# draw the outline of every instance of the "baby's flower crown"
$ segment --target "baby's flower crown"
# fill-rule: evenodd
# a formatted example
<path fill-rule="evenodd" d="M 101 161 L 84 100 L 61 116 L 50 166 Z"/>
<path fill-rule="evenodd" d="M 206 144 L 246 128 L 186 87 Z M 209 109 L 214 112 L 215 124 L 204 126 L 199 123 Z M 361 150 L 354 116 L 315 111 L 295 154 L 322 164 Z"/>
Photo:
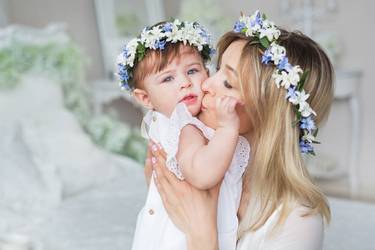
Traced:
<path fill-rule="evenodd" d="M 314 117 L 316 114 L 306 101 L 309 96 L 303 89 L 308 72 L 304 72 L 299 65 L 293 65 L 289 63 L 285 47 L 279 45 L 277 41 L 281 33 L 275 24 L 267 19 L 265 15 L 262 15 L 258 9 L 253 15 L 249 16 L 241 15 L 239 19 L 234 26 L 234 32 L 243 34 L 249 37 L 256 38 L 264 49 L 263 54 L 261 59 L 263 64 L 271 64 L 277 66 L 272 76 L 278 88 L 282 87 L 287 90 L 286 99 L 293 104 L 296 114 L 296 120 L 294 126 L 298 124 L 301 131 L 299 144 L 302 153 L 307 153 L 315 155 L 312 143 L 319 143 L 315 138 L 317 134 L 318 130 L 314 122 Z"/>
<path fill-rule="evenodd" d="M 197 48 L 201 55 L 204 61 L 209 60 L 214 52 L 209 33 L 198 23 L 182 21 L 182 22 L 176 19 L 172 22 L 168 22 L 152 27 L 153 28 L 148 27 L 144 28 L 141 34 L 137 38 L 133 38 L 125 47 L 122 52 L 117 58 L 118 75 L 120 82 L 119 84 L 121 88 L 130 91 L 134 89 L 134 87 L 131 83 L 131 79 L 133 78 L 133 71 L 136 64 L 142 60 L 149 49 L 156 50 L 164 50 L 168 43 L 172 43 L 183 42 L 184 45 L 188 44 Z"/>

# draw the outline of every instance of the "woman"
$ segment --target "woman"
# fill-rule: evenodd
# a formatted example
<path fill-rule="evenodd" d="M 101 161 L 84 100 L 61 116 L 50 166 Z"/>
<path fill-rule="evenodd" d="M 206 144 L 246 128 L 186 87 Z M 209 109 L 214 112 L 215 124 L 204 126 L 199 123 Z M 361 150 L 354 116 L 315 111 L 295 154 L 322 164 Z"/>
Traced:
<path fill-rule="evenodd" d="M 327 117 L 333 95 L 333 70 L 328 57 L 316 43 L 302 34 L 281 30 L 281 34 L 273 40 L 286 49 L 287 58 L 285 66 L 298 65 L 304 71 L 309 73 L 305 81 L 296 86 L 304 94 L 303 88 L 310 96 L 304 95 L 305 101 L 308 96 L 307 110 L 312 113 L 316 112 L 315 123 L 306 124 L 301 121 L 297 127 L 295 121 L 301 119 L 301 113 L 305 111 L 301 102 L 297 110 L 293 102 L 296 88 L 288 89 L 287 98 L 284 89 L 279 87 L 286 83 L 275 77 L 276 59 L 268 60 L 269 51 L 260 37 L 248 34 L 242 18 L 235 26 L 235 32 L 229 32 L 223 35 L 218 44 L 218 71 L 203 83 L 202 88 L 205 92 L 200 119 L 211 127 L 216 128 L 213 98 L 225 95 L 239 97 L 245 104 L 245 109 L 237 110 L 241 118 L 240 134 L 247 138 L 252 148 L 251 159 L 243 178 L 243 189 L 238 216 L 240 223 L 238 233 L 237 249 L 321 249 L 323 240 L 323 221 L 329 222 L 330 212 L 325 197 L 312 182 L 304 165 L 301 151 L 313 153 L 311 145 L 306 143 L 306 126 L 319 125 Z M 178 228 L 186 234 L 189 249 L 218 249 L 217 245 L 216 218 L 218 187 L 204 191 L 196 189 L 187 183 L 177 179 L 165 169 L 165 154 L 160 150 L 151 152 L 157 160 L 152 167 L 156 170 L 155 181 L 167 211 Z M 257 13 L 255 17 L 255 24 L 264 22 Z M 146 170 L 150 168 L 150 159 L 146 164 Z M 280 69 L 281 62 L 277 62 L 277 68 Z"/>

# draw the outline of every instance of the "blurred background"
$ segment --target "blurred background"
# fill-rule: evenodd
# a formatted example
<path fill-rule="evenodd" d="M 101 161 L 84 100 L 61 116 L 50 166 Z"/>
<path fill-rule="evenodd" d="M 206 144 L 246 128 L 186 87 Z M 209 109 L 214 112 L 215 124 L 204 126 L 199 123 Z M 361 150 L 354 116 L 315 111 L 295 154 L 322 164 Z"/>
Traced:
<path fill-rule="evenodd" d="M 347 1 L 339 0 L 254 0 L 250 1 L 198 0 L 64 0 L 0 0 L 0 219 L 0 249 L 46 249 L 50 250 L 97 249 L 130 249 L 137 214 L 144 202 L 147 190 L 143 175 L 143 162 L 145 157 L 146 143 L 140 136 L 139 127 L 145 110 L 134 102 L 131 96 L 120 90 L 114 74 L 116 57 L 127 41 L 139 33 L 144 26 L 175 17 L 191 21 L 197 20 L 210 30 L 215 41 L 225 32 L 231 29 L 240 12 L 250 14 L 259 9 L 278 25 L 291 30 L 300 30 L 320 43 L 334 64 L 336 73 L 334 101 L 330 116 L 318 137 L 322 144 L 317 147 L 317 156 L 305 159 L 310 173 L 328 197 L 333 215 L 332 223 L 328 226 L 324 249 L 375 249 L 375 146 L 371 143 L 375 141 L 375 98 L 370 97 L 375 91 L 372 76 L 375 52 L 370 49 L 375 38 L 373 30 L 375 2 L 368 0 Z"/>

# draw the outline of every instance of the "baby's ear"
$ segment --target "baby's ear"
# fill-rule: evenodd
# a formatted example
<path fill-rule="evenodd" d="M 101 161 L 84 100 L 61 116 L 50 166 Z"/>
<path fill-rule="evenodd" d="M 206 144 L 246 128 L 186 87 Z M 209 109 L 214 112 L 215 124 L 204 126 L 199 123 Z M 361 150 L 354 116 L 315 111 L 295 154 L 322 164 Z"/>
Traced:
<path fill-rule="evenodd" d="M 145 90 L 137 88 L 133 90 L 133 94 L 137 102 L 149 109 L 153 109 L 153 106 L 151 102 L 148 94 Z"/>

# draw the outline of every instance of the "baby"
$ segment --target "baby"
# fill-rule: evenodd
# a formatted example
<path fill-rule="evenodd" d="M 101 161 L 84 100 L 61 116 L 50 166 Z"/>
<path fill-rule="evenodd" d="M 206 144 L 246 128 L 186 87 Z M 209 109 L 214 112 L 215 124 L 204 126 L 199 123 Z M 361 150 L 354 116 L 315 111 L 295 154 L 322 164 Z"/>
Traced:
<path fill-rule="evenodd" d="M 242 183 L 241 177 L 248 161 L 249 147 L 247 140 L 239 136 L 239 119 L 235 109 L 239 101 L 231 97 L 224 97 L 216 99 L 216 113 L 218 125 L 215 131 L 205 125 L 196 118 L 201 109 L 201 102 L 204 94 L 201 89 L 201 84 L 208 76 L 205 64 L 210 58 L 212 50 L 207 32 L 197 23 L 181 22 L 176 20 L 172 22 L 164 22 L 156 24 L 150 28 L 144 29 L 140 36 L 130 41 L 118 59 L 119 74 L 122 87 L 131 90 L 136 100 L 150 110 L 143 119 L 142 126 L 142 132 L 145 137 L 161 144 L 167 153 L 167 166 L 178 178 L 186 180 L 197 188 L 206 189 L 213 187 L 223 180 L 220 190 L 218 213 L 219 244 L 221 249 L 235 249 L 238 222 L 236 216 L 240 198 Z M 168 217 L 154 183 L 151 179 L 145 206 L 139 213 L 132 249 L 169 249 L 173 250 L 186 249 L 186 240 L 184 234 L 177 229 Z M 247 152 L 247 158 L 235 157 L 240 152 Z"/>

